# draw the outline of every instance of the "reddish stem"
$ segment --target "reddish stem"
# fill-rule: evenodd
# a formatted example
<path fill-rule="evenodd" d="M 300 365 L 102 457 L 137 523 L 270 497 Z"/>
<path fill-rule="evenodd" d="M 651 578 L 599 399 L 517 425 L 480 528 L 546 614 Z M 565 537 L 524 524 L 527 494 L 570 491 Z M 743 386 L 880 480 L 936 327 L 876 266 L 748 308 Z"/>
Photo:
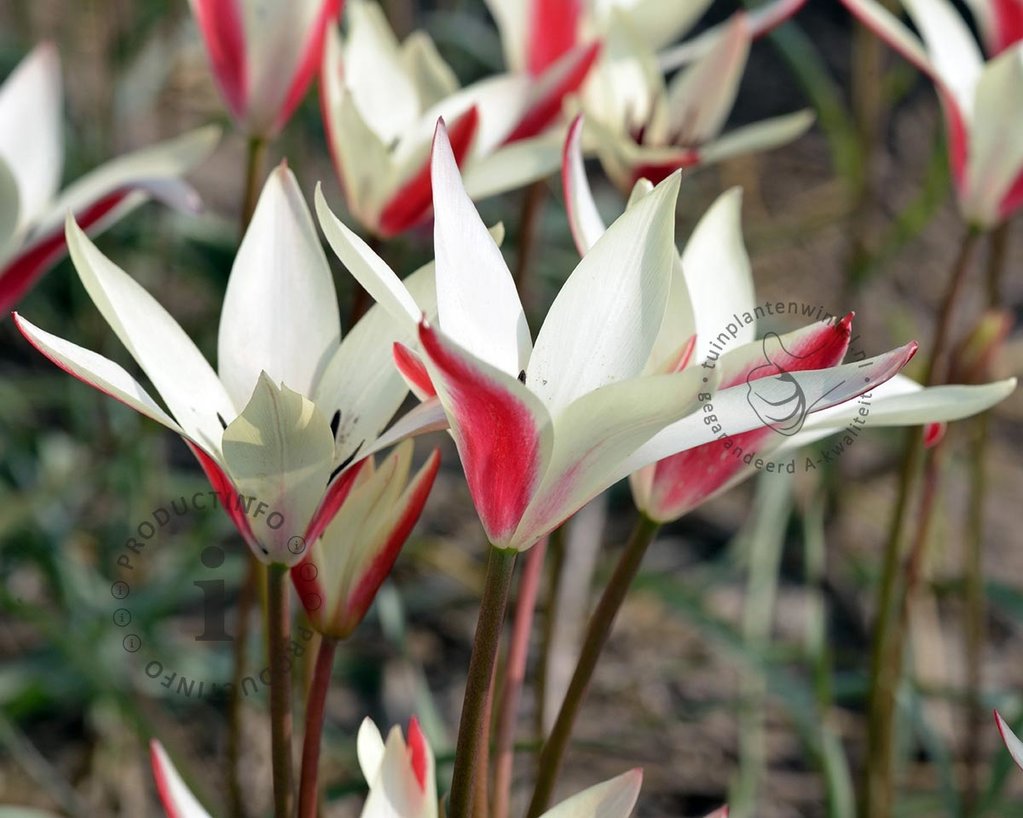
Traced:
<path fill-rule="evenodd" d="M 308 695 L 301 767 L 298 818 L 316 818 L 318 801 L 318 772 L 325 705 L 331 679 L 337 640 L 328 636 L 322 636 Z"/>

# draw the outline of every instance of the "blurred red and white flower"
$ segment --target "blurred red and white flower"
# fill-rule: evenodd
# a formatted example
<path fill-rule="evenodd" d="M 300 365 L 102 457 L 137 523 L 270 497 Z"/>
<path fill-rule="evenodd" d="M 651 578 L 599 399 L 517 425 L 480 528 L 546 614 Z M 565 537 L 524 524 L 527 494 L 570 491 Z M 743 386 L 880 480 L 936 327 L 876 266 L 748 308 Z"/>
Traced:
<path fill-rule="evenodd" d="M 181 177 L 204 160 L 213 150 L 219 138 L 219 130 L 209 127 L 118 158 L 83 176 L 64 190 L 59 192 L 64 160 L 62 81 L 59 57 L 53 44 L 38 45 L 0 86 L 0 314 L 6 314 L 66 251 L 63 223 L 67 212 L 73 212 L 84 230 L 94 233 L 102 231 L 148 199 L 157 199 L 179 209 L 197 211 L 201 203 L 198 195 Z"/>
<path fill-rule="evenodd" d="M 949 160 L 961 214 L 971 224 L 984 230 L 998 225 L 1023 206 L 1023 44 L 1020 40 L 1022 15 L 1018 2 L 977 2 L 970 5 L 986 11 L 979 17 L 991 58 L 985 61 L 972 32 L 955 7 L 946 0 L 903 0 L 902 4 L 920 33 L 919 37 L 875 0 L 841 0 L 855 16 L 934 82 L 943 109 L 948 133 Z"/>
<path fill-rule="evenodd" d="M 834 368 L 844 359 L 850 343 L 852 314 L 838 320 L 818 322 L 773 339 L 770 345 L 756 339 L 757 304 L 750 263 L 741 232 L 741 192 L 737 187 L 721 195 L 700 220 L 680 256 L 676 256 L 666 315 L 646 368 L 649 374 L 701 369 L 708 360 L 719 373 L 721 394 L 747 389 L 752 400 L 760 384 L 769 389 L 775 377 L 788 378 L 798 372 Z M 637 507 L 651 519 L 663 523 L 677 519 L 701 503 L 757 472 L 742 459 L 749 452 L 765 461 L 831 435 L 840 434 L 857 421 L 862 405 L 854 401 L 810 412 L 800 411 L 793 434 L 780 434 L 775 424 L 762 423 L 740 432 L 722 419 L 730 437 L 683 450 L 634 472 L 629 478 Z M 1015 379 L 981 385 L 929 387 L 925 389 L 900 374 L 883 383 L 872 382 L 868 417 L 870 427 L 925 425 L 932 429 L 942 423 L 974 415 L 1003 400 L 1015 387 Z M 586 177 L 581 150 L 581 122 L 575 122 L 566 143 L 563 180 L 570 225 L 579 251 L 584 257 L 605 232 Z M 633 190 L 633 202 L 651 194 L 652 184 L 644 179 Z M 750 320 L 736 323 L 736 316 L 750 316 Z M 714 396 L 712 405 L 718 410 L 719 398 Z"/>
<path fill-rule="evenodd" d="M 48 332 L 15 315 L 18 328 L 37 349 L 69 373 L 181 435 L 199 461 L 239 530 L 259 560 L 293 565 L 304 557 L 305 543 L 315 543 L 338 510 L 357 473 L 348 465 L 412 433 L 444 423 L 438 407 L 421 406 L 381 436 L 408 392 L 389 360 L 392 342 L 414 338 L 414 332 L 381 309 L 373 309 L 341 340 L 338 304 L 333 279 L 308 210 L 293 174 L 283 164 L 270 174 L 234 262 L 221 313 L 216 372 L 176 322 L 143 287 L 99 252 L 70 217 L 67 226 L 68 245 L 79 276 L 98 309 L 163 399 L 166 410 L 119 364 Z M 427 269 L 410 283 L 425 292 L 421 302 L 429 312 L 432 270 Z"/>
<path fill-rule="evenodd" d="M 1013 760 L 1017 766 L 1023 769 L 1023 743 L 1004 720 L 1000 713 L 996 710 L 994 713 L 996 724 L 1003 742 L 1008 750 Z"/>
<path fill-rule="evenodd" d="M 406 349 L 395 359 L 421 395 L 436 393 L 446 411 L 476 508 L 491 543 L 501 549 L 527 549 L 600 492 L 638 468 L 715 438 L 699 409 L 701 396 L 714 390 L 716 370 L 691 367 L 669 373 L 649 373 L 647 367 L 669 303 L 675 259 L 674 232 L 677 173 L 635 202 L 590 248 L 558 294 L 533 344 L 513 280 L 500 252 L 464 190 L 445 131 L 439 125 L 433 153 L 432 178 L 434 193 L 438 325 L 423 319 L 418 306 L 389 267 L 333 215 L 318 192 L 316 206 L 324 232 L 338 256 L 371 295 L 409 325 L 419 321 L 419 350 Z M 858 365 L 856 380 L 847 366 L 791 375 L 815 411 L 850 400 L 869 388 L 890 379 L 914 354 L 913 343 Z M 761 425 L 742 386 L 719 393 L 713 402 L 737 434 Z"/>
<path fill-rule="evenodd" d="M 229 112 L 244 133 L 254 138 L 272 138 L 281 131 L 305 95 L 319 67 L 326 29 L 340 15 L 342 0 L 206 0 L 190 0 L 190 5 L 203 39 L 214 77 Z"/>
<path fill-rule="evenodd" d="M 420 470 L 409 480 L 414 444 L 407 440 L 400 443 L 378 467 L 373 456 L 367 457 L 352 467 L 353 473 L 339 510 L 317 541 L 311 545 L 302 561 L 291 569 L 291 577 L 310 622 L 318 632 L 337 639 L 346 638 L 361 621 L 421 514 L 437 473 L 440 461 L 439 451 L 435 449 Z"/>
<path fill-rule="evenodd" d="M 802 135 L 813 124 L 813 114 L 807 110 L 779 116 L 722 133 L 737 95 L 754 36 L 760 33 L 751 16 L 741 12 L 703 38 L 697 55 L 666 83 L 656 53 L 648 47 L 625 13 L 615 12 L 616 21 L 607 34 L 603 54 L 582 94 L 582 108 L 586 115 L 587 148 L 595 151 L 609 177 L 626 193 L 642 177 L 657 183 L 677 169 L 714 163 L 730 157 L 775 148 Z"/>
<path fill-rule="evenodd" d="M 468 190 L 477 199 L 518 187 L 554 172 L 559 162 L 559 138 L 518 139 L 515 129 L 530 110 L 533 83 L 527 75 L 501 74 L 462 88 L 426 33 L 417 32 L 400 44 L 377 4 L 368 0 L 351 0 L 346 11 L 347 31 L 343 38 L 333 27 L 328 35 L 322 67 L 321 94 L 324 121 L 334 162 L 350 212 L 369 232 L 382 237 L 394 236 L 427 219 L 431 211 L 429 152 L 435 123 L 440 115 L 448 119 L 455 157 L 465 170 Z"/>

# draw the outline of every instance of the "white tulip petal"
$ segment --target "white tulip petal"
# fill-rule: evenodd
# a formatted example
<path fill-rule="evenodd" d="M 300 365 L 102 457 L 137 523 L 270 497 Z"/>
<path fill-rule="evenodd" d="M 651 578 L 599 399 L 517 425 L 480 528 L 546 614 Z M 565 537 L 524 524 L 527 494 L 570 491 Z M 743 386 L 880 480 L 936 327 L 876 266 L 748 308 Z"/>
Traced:
<path fill-rule="evenodd" d="M 1004 743 L 1016 765 L 1023 770 L 1023 743 L 1011 729 L 999 713 L 996 711 L 995 716 L 998 729 Z"/>
<path fill-rule="evenodd" d="M 642 770 L 634 769 L 615 778 L 589 788 L 569 798 L 544 814 L 541 818 L 627 818 L 632 812 L 637 801 L 642 781 Z"/>
<path fill-rule="evenodd" d="M 771 118 L 734 129 L 702 145 L 698 152 L 700 163 L 704 165 L 715 163 L 730 158 L 751 153 L 767 151 L 788 143 L 802 136 L 814 124 L 815 116 L 811 110 L 802 110 L 793 113 Z"/>
<path fill-rule="evenodd" d="M 211 452 L 218 452 L 223 428 L 219 417 L 229 422 L 236 413 L 235 407 L 216 374 L 196 346 L 164 308 L 134 280 L 104 256 L 69 216 L 67 227 L 68 248 L 82 282 L 96 306 L 163 399 L 171 414 L 187 435 Z"/>
<path fill-rule="evenodd" d="M 674 245 L 675 208 L 680 176 L 675 173 L 617 219 L 581 261 L 558 294 L 539 333 L 527 371 L 527 383 L 554 414 L 593 389 L 638 375 L 645 368 L 663 318 L 676 252 Z"/>
<path fill-rule="evenodd" d="M 362 721 L 357 737 L 357 756 L 363 776 L 368 783 L 372 783 L 379 775 L 380 767 L 383 760 L 385 747 L 383 738 L 379 730 L 373 721 L 367 717 Z"/>
<path fill-rule="evenodd" d="M 209 813 L 204 809 L 185 784 L 160 743 L 153 739 L 150 743 L 151 762 L 160 798 L 167 815 L 173 818 L 210 818 Z"/>
<path fill-rule="evenodd" d="M 705 142 L 719 133 L 728 117 L 734 103 L 749 54 L 751 35 L 747 16 L 738 13 L 724 30 L 719 39 L 709 51 L 694 63 L 686 67 L 670 83 L 667 90 L 667 103 L 671 141 L 677 144 L 694 146 Z"/>
<path fill-rule="evenodd" d="M 313 394 L 317 381 L 340 341 L 340 317 L 332 275 L 306 204 L 292 172 L 282 164 L 271 173 L 265 185 L 232 267 L 223 305 L 218 340 L 218 366 L 221 379 L 236 406 L 242 406 L 249 398 L 263 370 L 274 383 L 282 383 L 306 396 Z"/>
<path fill-rule="evenodd" d="M 35 348 L 60 368 L 82 381 L 105 393 L 177 433 L 183 434 L 182 429 L 155 401 L 141 385 L 121 366 L 98 354 L 45 331 L 15 313 L 14 320 L 18 328 Z"/>
<path fill-rule="evenodd" d="M 974 36 L 959 13 L 948 0 L 903 0 L 903 4 L 921 34 L 934 69 L 954 96 L 962 110 L 967 113 L 972 110 L 974 90 L 983 65 L 983 58 Z"/>
<path fill-rule="evenodd" d="M 63 120 L 60 63 L 56 46 L 48 43 L 36 47 L 15 69 L 0 87 L 0 157 L 7 162 L 16 179 L 19 192 L 21 222 L 23 226 L 38 218 L 58 191 L 63 165 Z"/>
<path fill-rule="evenodd" d="M 585 255 L 605 232 L 606 227 L 596 206 L 585 170 L 582 149 L 582 136 L 584 121 L 583 116 L 578 116 L 571 125 L 565 143 L 562 170 L 562 180 L 567 214 L 574 242 L 580 255 Z"/>
<path fill-rule="evenodd" d="M 294 549 L 295 537 L 303 536 L 324 494 L 333 464 L 333 441 L 328 421 L 310 400 L 284 386 L 277 385 L 264 373 L 260 378 L 247 405 L 223 433 L 223 458 L 226 472 L 241 495 L 252 499 L 248 517 L 258 554 L 266 563 L 296 564 L 304 555 L 304 549 Z M 256 513 L 263 503 L 264 513 Z"/>
<path fill-rule="evenodd" d="M 667 426 L 697 408 L 697 393 L 713 388 L 713 372 L 707 374 L 698 367 L 690 367 L 680 374 L 647 376 L 614 383 L 585 394 L 554 418 L 553 445 L 549 463 L 533 502 L 525 513 L 515 537 L 515 546 L 526 549 L 601 492 L 627 475 L 630 470 L 622 464 L 635 450 Z"/>
<path fill-rule="evenodd" d="M 939 75 L 920 39 L 893 14 L 876 0 L 841 0 L 846 7 L 866 26 L 878 36 L 894 48 L 919 69 L 936 80 Z"/>
<path fill-rule="evenodd" d="M 386 449 L 407 438 L 447 429 L 450 425 L 445 409 L 437 398 L 433 398 L 418 405 L 405 414 L 397 421 L 366 450 L 359 453 L 367 455 Z"/>
<path fill-rule="evenodd" d="M 440 329 L 458 345 L 482 360 L 514 377 L 526 367 L 532 345 L 528 326 L 514 282 L 500 251 L 464 189 L 445 129 L 440 124 L 435 135 L 432 162 L 432 178 L 435 218 L 434 232 L 438 313 Z"/>
<path fill-rule="evenodd" d="M 995 226 L 1001 219 L 1001 201 L 1023 172 L 1023 46 L 1007 50 L 986 65 L 976 86 L 973 121 L 968 145 L 967 188 L 964 210 L 969 218 L 976 219 L 982 227 Z"/>
<path fill-rule="evenodd" d="M 7 259 L 16 249 L 15 235 L 18 229 L 20 220 L 20 194 L 17 180 L 11 167 L 5 159 L 0 154 L 0 263 Z"/>
<path fill-rule="evenodd" d="M 424 31 L 415 31 L 402 43 L 400 57 L 406 73 L 415 85 L 423 107 L 427 109 L 458 91 L 459 85 L 456 75 L 440 55 L 432 39 Z"/>
<path fill-rule="evenodd" d="M 504 52 L 505 63 L 512 71 L 521 72 L 526 71 L 527 56 L 528 16 L 530 3 L 534 0 L 484 0 L 498 27 Z"/>
<path fill-rule="evenodd" d="M 315 205 L 321 228 L 331 247 L 349 272 L 376 302 L 382 306 L 398 321 L 408 322 L 413 328 L 422 317 L 422 311 L 403 283 L 385 262 L 357 235 L 339 220 L 326 203 L 321 188 L 318 184 L 315 194 Z"/>
<path fill-rule="evenodd" d="M 701 218 L 687 243 L 681 258 L 682 268 L 692 303 L 697 341 L 695 359 L 703 361 L 711 350 L 710 343 L 733 322 L 733 316 L 753 311 L 756 299 L 753 283 L 751 265 L 743 240 L 741 222 L 742 192 L 740 188 L 733 188 L 721 195 Z M 756 335 L 756 324 L 742 324 L 730 342 L 739 345 L 753 341 Z"/>
<path fill-rule="evenodd" d="M 327 366 L 313 396 L 314 401 L 329 419 L 336 410 L 340 413 L 335 438 L 335 464 L 342 463 L 374 441 L 388 424 L 408 394 L 408 387 L 393 363 L 393 343 L 413 344 L 417 342 L 416 326 L 409 321 L 396 319 L 381 304 L 375 304 L 346 336 Z M 436 313 L 433 265 L 429 265 L 410 276 L 403 283 L 430 321 Z"/>

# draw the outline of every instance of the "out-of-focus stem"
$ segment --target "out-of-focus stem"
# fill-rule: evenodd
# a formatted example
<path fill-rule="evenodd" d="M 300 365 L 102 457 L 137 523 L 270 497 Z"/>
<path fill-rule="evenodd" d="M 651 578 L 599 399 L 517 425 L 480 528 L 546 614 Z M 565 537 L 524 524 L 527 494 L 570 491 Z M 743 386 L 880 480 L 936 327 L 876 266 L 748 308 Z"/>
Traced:
<path fill-rule="evenodd" d="M 271 564 L 267 570 L 268 636 L 270 678 L 271 751 L 275 818 L 291 818 L 293 810 L 291 681 L 291 660 L 289 655 L 290 619 L 287 577 L 289 569 L 281 564 Z"/>
<path fill-rule="evenodd" d="M 486 578 L 470 661 L 457 741 L 447 818 L 467 818 L 471 817 L 477 776 L 486 774 L 480 763 L 486 733 L 487 703 L 501 634 L 516 555 L 515 551 L 490 548 Z"/>
<path fill-rule="evenodd" d="M 514 279 L 521 299 L 524 304 L 528 303 L 529 285 L 529 274 L 536 244 L 540 219 L 546 194 L 546 181 L 540 180 L 530 185 L 523 195 L 519 226 L 518 254 L 515 268 Z"/>
<path fill-rule="evenodd" d="M 863 798 L 860 805 L 862 818 L 891 818 L 894 799 L 894 770 L 895 712 L 897 689 L 901 679 L 905 623 L 903 612 L 905 601 L 905 585 L 901 578 L 904 533 L 923 449 L 923 437 L 919 428 L 907 429 L 908 438 L 899 481 L 896 503 L 884 554 L 873 635 L 868 697 L 867 759 Z M 936 327 L 924 378 L 925 385 L 933 384 L 944 362 L 955 305 L 962 290 L 978 234 L 970 227 L 963 237 L 936 320 Z M 919 562 L 924 558 L 921 552 L 915 559 Z M 922 519 L 921 526 L 930 524 Z"/>
<path fill-rule="evenodd" d="M 514 755 L 513 748 L 517 713 L 525 671 L 536 600 L 547 548 L 547 540 L 543 539 L 528 552 L 520 580 L 513 627 L 506 665 L 503 690 L 498 717 L 492 818 L 507 818 L 508 814 Z"/>
<path fill-rule="evenodd" d="M 324 635 L 321 640 L 306 703 L 305 726 L 299 788 L 299 818 L 316 818 L 318 803 L 318 769 L 326 700 L 329 689 L 337 643 L 337 639 Z"/>
<path fill-rule="evenodd" d="M 239 773 L 242 717 L 242 688 L 248 657 L 248 647 L 252 611 L 260 579 L 259 565 L 251 553 L 247 553 L 246 571 L 239 594 L 237 610 L 237 624 L 233 652 L 232 682 L 228 699 L 228 729 L 226 753 L 227 759 L 227 778 L 230 814 L 235 818 L 245 818 L 246 812 Z"/>
<path fill-rule="evenodd" d="M 528 818 L 536 818 L 545 811 L 550 801 L 578 713 L 587 691 L 599 658 L 611 632 L 617 614 L 637 574 L 646 551 L 659 529 L 660 525 L 641 514 L 630 539 L 589 621 L 576 668 L 550 735 L 544 743 L 539 760 L 539 769 L 533 795 L 527 814 Z"/>
<path fill-rule="evenodd" d="M 262 184 L 268 143 L 265 139 L 258 137 L 251 137 L 247 144 L 246 171 L 241 211 L 241 232 L 244 233 L 250 222 L 258 200 Z"/>
<path fill-rule="evenodd" d="M 559 612 L 561 576 L 565 558 L 565 523 L 548 536 L 547 547 L 552 558 L 548 561 L 551 567 L 548 573 L 548 587 L 543 619 L 540 650 L 536 669 L 536 735 L 542 739 L 545 734 L 547 688 L 554 631 Z"/>

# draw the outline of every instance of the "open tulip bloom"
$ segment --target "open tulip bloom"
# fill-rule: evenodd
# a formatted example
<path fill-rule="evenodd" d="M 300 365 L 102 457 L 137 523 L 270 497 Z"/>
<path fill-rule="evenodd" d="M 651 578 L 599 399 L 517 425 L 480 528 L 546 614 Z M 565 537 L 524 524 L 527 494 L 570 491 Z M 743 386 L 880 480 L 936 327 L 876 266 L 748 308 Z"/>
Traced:
<path fill-rule="evenodd" d="M 666 315 L 675 263 L 674 214 L 679 175 L 673 175 L 635 202 L 593 244 L 561 290 L 533 344 L 512 278 L 499 250 L 463 189 L 443 125 L 435 137 L 432 166 L 435 217 L 437 324 L 423 317 L 421 308 L 388 266 L 332 214 L 319 192 L 316 205 L 326 237 L 352 274 L 399 320 L 418 327 L 419 349 L 398 349 L 397 362 L 420 395 L 436 393 L 448 417 L 476 508 L 491 543 L 501 549 L 527 549 L 604 489 L 639 468 L 716 438 L 699 405 L 715 387 L 716 369 L 697 367 L 655 374 L 647 370 Z M 861 363 L 793 373 L 775 379 L 775 393 L 798 385 L 812 412 L 843 403 L 891 378 L 913 356 L 914 343 Z M 726 428 L 737 434 L 763 426 L 742 385 L 718 392 L 712 405 Z M 688 338 L 673 351 L 677 361 Z"/>
<path fill-rule="evenodd" d="M 435 775 L 434 755 L 415 718 L 410 721 L 406 738 L 398 726 L 391 728 L 385 741 L 376 725 L 367 718 L 360 727 L 357 742 L 359 764 L 370 790 L 361 813 L 362 818 L 436 818 L 439 814 Z M 637 768 L 584 790 L 545 813 L 541 818 L 628 818 L 636 803 L 642 781 L 642 772 Z M 160 743 L 154 740 L 150 744 L 152 766 L 159 796 L 168 818 L 210 818 L 209 814 L 200 804 L 184 783 Z"/>
<path fill-rule="evenodd" d="M 163 399 L 166 410 L 120 365 L 15 317 L 19 329 L 36 348 L 64 370 L 181 435 L 197 457 L 231 517 L 256 556 L 264 562 L 294 565 L 304 557 L 305 543 L 315 543 L 339 508 L 357 472 L 346 466 L 444 417 L 438 412 L 430 421 L 430 406 L 420 407 L 380 436 L 408 392 L 389 360 L 391 344 L 415 335 L 383 309 L 373 308 L 341 342 L 338 304 L 332 276 L 308 210 L 292 173 L 283 164 L 269 176 L 231 271 L 219 327 L 217 372 L 171 316 L 135 281 L 99 252 L 70 217 L 67 226 L 68 245 L 79 276 L 96 306 Z M 432 311 L 432 269 L 426 268 L 409 279 L 428 312 Z"/>
<path fill-rule="evenodd" d="M 851 314 L 841 320 L 823 321 L 766 341 L 755 341 L 757 305 L 750 264 L 741 233 L 741 191 L 734 189 L 721 195 L 699 222 L 674 267 L 667 315 L 648 364 L 648 372 L 686 371 L 712 361 L 723 391 L 747 390 L 750 406 L 768 404 L 759 413 L 763 419 L 781 419 L 783 414 L 771 401 L 775 383 L 790 373 L 838 366 L 846 355 L 851 335 Z M 790 429 L 779 421 L 764 423 L 737 434 L 723 417 L 720 426 L 729 433 L 727 440 L 716 440 L 681 451 L 632 473 L 630 480 L 636 505 L 652 520 L 663 523 L 677 519 L 703 501 L 757 472 L 747 462 L 789 452 L 833 434 L 847 434 L 863 422 L 860 402 L 853 401 L 811 413 L 792 412 Z M 947 386 L 923 388 L 905 376 L 898 375 L 872 388 L 866 425 L 881 427 L 948 422 L 978 413 L 1003 400 L 1015 388 L 1015 379 L 977 386 Z M 581 121 L 573 123 L 566 145 L 563 180 L 572 234 L 583 257 L 605 232 L 586 178 L 580 146 Z M 724 352 L 720 335 L 738 316 L 755 316 L 725 338 L 732 350 Z M 650 182 L 640 182 L 632 198 L 644 197 L 651 188 Z"/>
<path fill-rule="evenodd" d="M 1023 30 L 1018 3 L 990 0 L 988 14 L 980 18 L 993 57 L 986 62 L 970 30 L 953 5 L 945 0 L 903 0 L 903 5 L 921 34 L 919 38 L 875 0 L 842 0 L 845 5 L 864 23 L 934 82 L 944 111 L 948 133 L 949 160 L 961 213 L 972 226 L 985 229 L 997 226 L 1023 205 L 1023 43 L 1018 41 Z"/>
<path fill-rule="evenodd" d="M 229 111 L 241 130 L 253 138 L 272 138 L 282 129 L 305 95 L 319 67 L 325 33 L 329 24 L 340 15 L 342 0 L 292 0 L 286 3 L 273 0 L 190 0 L 190 5 L 203 39 L 215 80 Z"/>
<path fill-rule="evenodd" d="M 534 84 L 525 74 L 508 74 L 487 78 L 463 89 L 426 34 L 418 31 L 400 45 L 376 2 L 353 0 L 347 5 L 345 37 L 332 28 L 324 54 L 321 83 L 323 116 L 331 150 L 350 212 L 366 229 L 381 237 L 393 236 L 425 220 L 430 214 L 429 150 L 435 124 L 440 115 L 451 121 L 451 139 L 458 162 L 465 168 L 470 192 L 477 199 L 515 188 L 552 173 L 558 166 L 560 137 L 529 139 L 519 125 L 535 115 Z"/>
<path fill-rule="evenodd" d="M 581 102 L 587 118 L 587 139 L 596 152 L 608 176 L 625 192 L 641 177 L 658 183 L 677 169 L 709 164 L 742 154 L 775 148 L 802 135 L 814 121 L 811 112 L 805 110 L 769 119 L 721 134 L 736 98 L 753 38 L 758 32 L 749 15 L 738 12 L 708 40 L 701 54 L 666 83 L 654 51 L 645 45 L 626 14 L 617 12 L 617 21 L 607 36 L 604 52 L 585 89 Z"/>
<path fill-rule="evenodd" d="M 58 53 L 52 44 L 38 45 L 0 86 L 0 314 L 5 315 L 65 252 L 64 219 L 69 210 L 75 214 L 83 229 L 96 233 L 111 225 L 147 199 L 155 198 L 182 210 L 199 210 L 199 196 L 181 177 L 212 153 L 219 136 L 216 128 L 205 128 L 179 138 L 120 157 L 87 174 L 58 194 L 64 159 L 62 83 Z"/>

